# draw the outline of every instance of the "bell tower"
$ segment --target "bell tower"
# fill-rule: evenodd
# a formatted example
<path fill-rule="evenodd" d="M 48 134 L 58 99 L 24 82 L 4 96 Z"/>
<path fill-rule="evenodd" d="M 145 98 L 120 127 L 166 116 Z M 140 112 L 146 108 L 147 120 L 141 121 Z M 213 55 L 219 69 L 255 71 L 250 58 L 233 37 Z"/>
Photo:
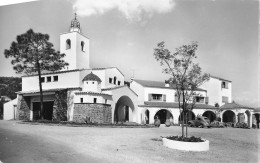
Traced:
<path fill-rule="evenodd" d="M 63 58 L 68 64 L 69 62 L 69 66 L 64 69 L 69 70 L 86 68 L 90 68 L 89 63 L 89 38 L 88 38 L 81 33 L 81 30 L 80 23 L 77 19 L 77 15 L 75 12 L 75 16 L 72 20 L 70 25 L 70 29 L 68 33 L 64 33 L 60 35 L 60 51 L 61 53 L 65 53 L 67 55 Z"/>

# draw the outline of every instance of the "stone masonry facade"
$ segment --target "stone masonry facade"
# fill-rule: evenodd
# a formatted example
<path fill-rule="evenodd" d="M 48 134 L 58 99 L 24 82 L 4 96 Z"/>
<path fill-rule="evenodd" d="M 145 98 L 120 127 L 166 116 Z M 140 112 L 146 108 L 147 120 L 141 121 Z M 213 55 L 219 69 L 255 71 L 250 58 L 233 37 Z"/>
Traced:
<path fill-rule="evenodd" d="M 86 118 L 89 118 L 91 123 L 112 123 L 112 109 L 110 105 L 100 104 L 93 104 L 79 103 L 75 103 L 74 106 L 73 121 L 78 122 L 85 122 Z"/>
<path fill-rule="evenodd" d="M 17 118 L 19 120 L 29 120 L 30 118 L 30 97 L 25 97 L 21 95 L 19 95 L 18 98 L 17 113 L 18 111 Z"/>

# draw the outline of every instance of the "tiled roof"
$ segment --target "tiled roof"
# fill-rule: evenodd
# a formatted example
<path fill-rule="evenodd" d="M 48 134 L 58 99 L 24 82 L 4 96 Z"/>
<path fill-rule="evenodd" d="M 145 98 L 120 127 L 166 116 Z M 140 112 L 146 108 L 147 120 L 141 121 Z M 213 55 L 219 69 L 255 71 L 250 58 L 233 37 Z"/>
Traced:
<path fill-rule="evenodd" d="M 104 95 L 112 96 L 113 95 L 103 93 L 95 92 L 83 92 L 79 91 L 81 92 L 75 92 L 76 95 L 80 95 L 89 94 Z"/>
<path fill-rule="evenodd" d="M 43 73 L 40 75 L 47 75 L 54 74 L 67 73 L 79 71 L 90 70 L 100 70 L 111 69 L 115 68 L 116 69 L 124 76 L 124 74 L 116 67 L 107 67 L 105 68 L 97 68 L 83 69 L 79 69 L 67 70 L 63 70 L 48 72 Z M 38 75 L 36 72 L 35 74 L 27 75 L 21 76 L 23 77 L 27 77 L 36 76 Z"/>
<path fill-rule="evenodd" d="M 210 77 L 221 80 L 231 82 L 233 81 L 228 80 L 218 77 L 210 75 Z"/>
<path fill-rule="evenodd" d="M 260 112 L 260 107 L 256 108 L 255 107 L 254 112 Z"/>
<path fill-rule="evenodd" d="M 145 100 L 144 105 L 138 105 L 141 107 L 154 107 L 169 108 L 179 108 L 179 103 L 167 102 L 151 102 L 146 101 Z M 219 109 L 215 107 L 210 105 L 204 104 L 195 104 L 194 109 Z"/>
<path fill-rule="evenodd" d="M 156 81 L 142 80 L 137 79 L 133 79 L 134 81 L 145 87 L 161 88 L 166 89 L 176 89 L 175 85 L 174 87 L 167 87 L 165 86 L 165 82 Z M 206 91 L 206 90 L 199 88 L 195 89 L 198 91 Z"/>
<path fill-rule="evenodd" d="M 96 75 L 91 72 L 91 73 L 85 76 L 82 81 L 95 81 L 102 82 L 100 78 Z"/>
<path fill-rule="evenodd" d="M 71 88 L 63 88 L 49 89 L 45 89 L 41 90 L 45 93 L 46 92 L 54 92 L 64 90 L 78 89 L 82 89 L 79 87 L 75 87 Z M 22 94 L 29 94 L 36 93 L 40 93 L 40 90 L 33 90 L 29 91 L 20 91 L 15 93 Z"/>
<path fill-rule="evenodd" d="M 224 110 L 233 109 L 254 109 L 251 107 L 245 106 L 238 104 L 234 102 L 230 103 L 227 103 L 221 106 L 220 108 Z"/>
<path fill-rule="evenodd" d="M 121 88 L 126 87 L 131 91 L 137 96 L 138 96 L 129 86 L 125 85 L 121 86 L 118 86 L 107 88 L 102 89 L 102 91 L 108 91 L 117 89 Z"/>

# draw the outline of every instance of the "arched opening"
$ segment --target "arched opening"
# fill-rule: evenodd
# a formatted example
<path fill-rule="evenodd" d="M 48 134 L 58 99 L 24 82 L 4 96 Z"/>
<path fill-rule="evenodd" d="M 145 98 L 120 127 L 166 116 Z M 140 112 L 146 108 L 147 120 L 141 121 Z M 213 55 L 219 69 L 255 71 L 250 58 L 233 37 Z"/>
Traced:
<path fill-rule="evenodd" d="M 66 49 L 70 49 L 71 47 L 71 41 L 72 40 L 68 39 L 66 41 Z"/>
<path fill-rule="evenodd" d="M 161 124 L 165 124 L 166 120 L 170 120 L 172 123 L 173 117 L 174 116 L 170 113 L 171 112 L 165 109 L 162 109 L 160 110 L 155 114 L 154 119 L 155 119 L 159 118 L 161 123 Z"/>
<path fill-rule="evenodd" d="M 247 122 L 245 122 L 249 125 L 247 126 L 250 126 L 251 122 L 250 123 L 251 115 L 250 111 L 246 110 L 245 113 L 247 116 Z"/>
<path fill-rule="evenodd" d="M 149 120 L 150 114 L 149 110 L 146 110 L 145 113 L 145 123 L 148 124 L 149 124 Z"/>
<path fill-rule="evenodd" d="M 117 78 L 115 76 L 114 78 L 114 83 L 116 86 L 116 82 Z"/>
<path fill-rule="evenodd" d="M 195 120 L 195 115 L 192 111 L 188 111 L 187 116 L 187 121 L 194 120 Z M 183 113 L 182 111 L 180 115 L 179 118 L 179 123 L 182 123 L 183 119 L 183 114 L 182 113 Z M 186 122 L 186 118 L 184 122 L 185 124 Z"/>
<path fill-rule="evenodd" d="M 260 114 L 258 113 L 253 114 L 254 116 L 253 121 L 256 126 L 254 127 L 259 128 L 260 118 Z"/>
<path fill-rule="evenodd" d="M 228 123 L 226 122 L 230 122 L 235 123 L 235 117 L 236 119 L 235 114 L 233 111 L 229 110 L 228 110 L 226 111 L 225 111 L 222 118 L 223 118 L 223 122 Z"/>
<path fill-rule="evenodd" d="M 134 105 L 131 99 L 127 96 L 123 96 L 119 98 L 116 104 L 114 112 L 114 121 L 115 123 L 122 122 L 129 122 L 133 121 L 133 115 L 132 115 L 135 109 Z"/>
<path fill-rule="evenodd" d="M 81 43 L 81 51 L 85 52 L 85 44 L 82 40 Z"/>
<path fill-rule="evenodd" d="M 210 110 L 206 111 L 201 115 L 206 117 L 211 121 L 209 122 L 214 122 L 212 121 L 216 120 L 216 114 L 212 111 L 208 111 Z"/>

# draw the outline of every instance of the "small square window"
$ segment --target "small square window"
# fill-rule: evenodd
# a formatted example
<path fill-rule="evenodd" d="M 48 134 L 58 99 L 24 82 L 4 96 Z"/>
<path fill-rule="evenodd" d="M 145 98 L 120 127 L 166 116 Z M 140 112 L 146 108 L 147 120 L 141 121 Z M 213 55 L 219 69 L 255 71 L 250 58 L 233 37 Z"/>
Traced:
<path fill-rule="evenodd" d="M 53 81 L 58 81 L 58 76 L 53 76 Z"/>
<path fill-rule="evenodd" d="M 94 98 L 94 103 L 97 103 L 97 98 Z"/>
<path fill-rule="evenodd" d="M 119 87 L 121 83 L 119 80 L 118 83 Z"/>
<path fill-rule="evenodd" d="M 83 98 L 80 98 L 81 103 L 83 103 Z"/>
<path fill-rule="evenodd" d="M 47 82 L 51 82 L 51 76 L 48 76 L 47 78 Z"/>
<path fill-rule="evenodd" d="M 94 82 L 91 83 L 94 84 Z"/>
<path fill-rule="evenodd" d="M 45 77 L 41 77 L 41 82 L 44 83 L 45 81 Z"/>

